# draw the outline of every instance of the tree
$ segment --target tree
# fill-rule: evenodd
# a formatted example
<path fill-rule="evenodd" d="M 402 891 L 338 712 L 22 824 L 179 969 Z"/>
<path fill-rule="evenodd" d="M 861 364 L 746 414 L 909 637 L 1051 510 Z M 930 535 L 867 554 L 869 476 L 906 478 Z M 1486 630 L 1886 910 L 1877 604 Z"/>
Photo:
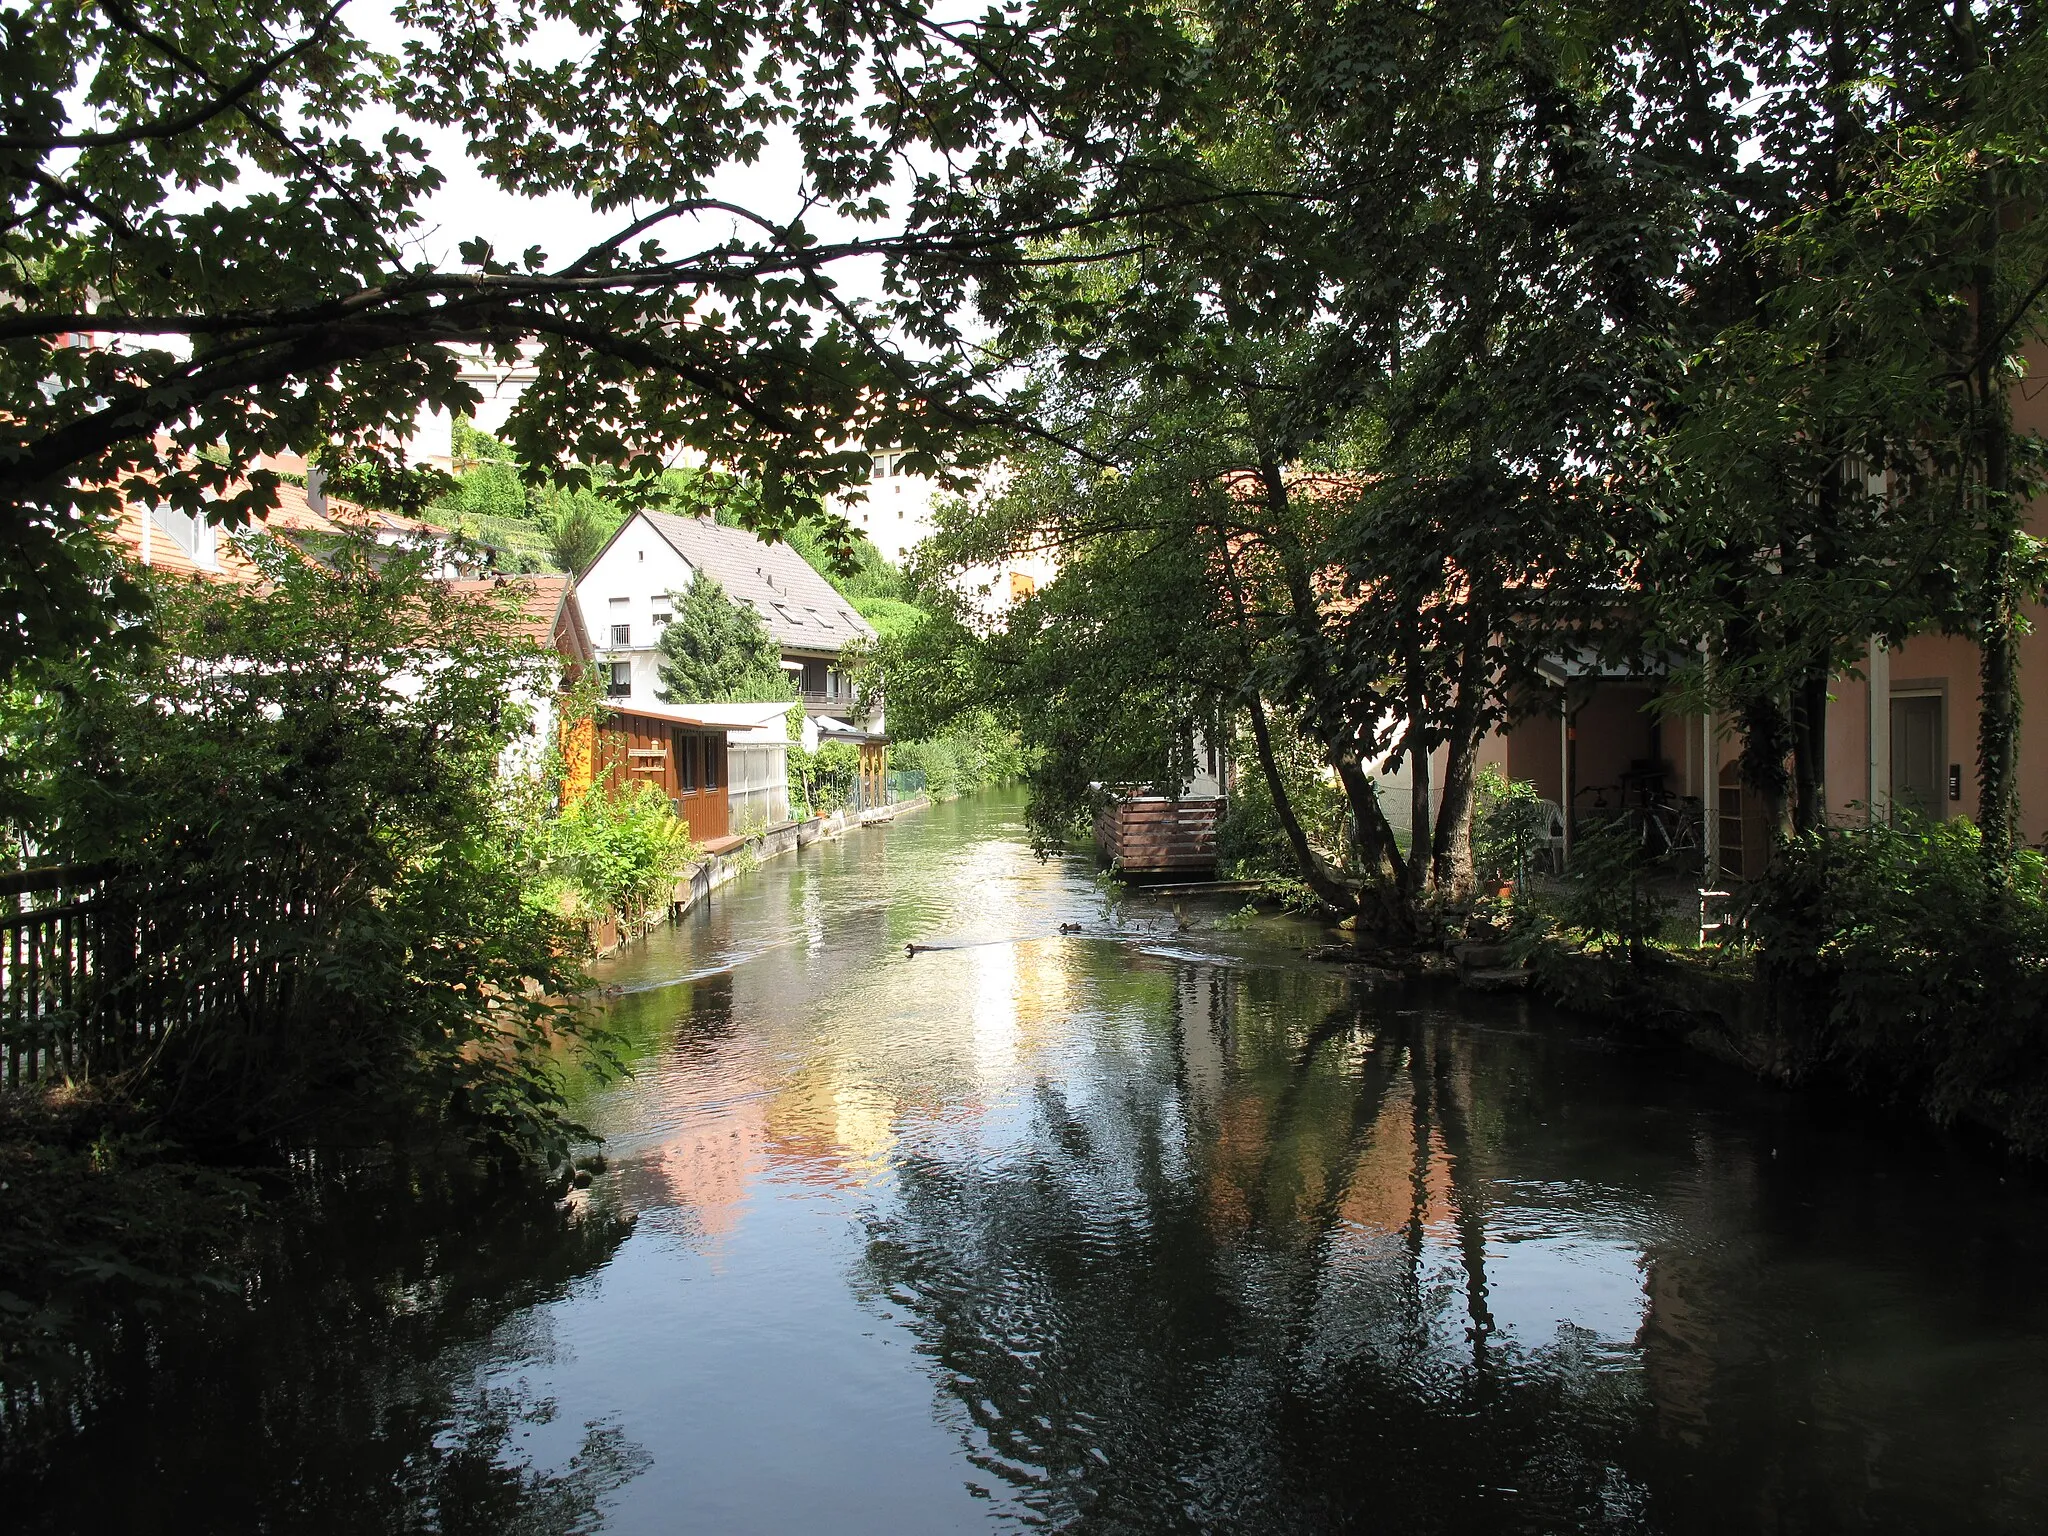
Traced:
<path fill-rule="evenodd" d="M 216 998 L 163 1034 L 118 1082 L 171 1137 L 193 1147 L 355 1146 L 441 1127 L 560 1163 L 573 1139 L 561 1092 L 559 1044 L 585 1039 L 590 1027 L 563 1001 L 577 992 L 576 938 L 557 916 L 529 905 L 501 818 L 500 760 L 531 722 L 512 701 L 555 685 L 560 661 L 526 636 L 514 591 L 478 601 L 434 579 L 432 554 L 380 548 L 367 536 L 341 535 L 318 563 L 268 539 L 251 541 L 263 585 L 164 583 L 156 596 L 162 646 L 121 672 L 62 668 L 63 689 L 11 703 L 5 778 L 16 790 L 9 809 L 45 861 L 114 861 L 110 901 L 131 903 L 148 962 L 125 973 L 113 962 L 101 985 L 149 989 L 172 977 L 184 998 Z"/>
<path fill-rule="evenodd" d="M 1271 198 L 1130 217 L 1082 241 L 1010 300 L 1003 338 L 1035 371 L 1020 405 L 1053 439 L 949 548 L 962 565 L 1034 546 L 1059 553 L 1062 576 L 986 648 L 1024 647 L 1045 704 L 1012 695 L 1044 757 L 1033 788 L 1065 794 L 1047 824 L 1079 814 L 1078 788 L 1148 758 L 1173 782 L 1174 745 L 1225 704 L 1246 712 L 1258 763 L 1305 880 L 1327 904 L 1397 932 L 1416 932 L 1427 899 L 1467 889 L 1473 762 L 1486 733 L 1529 702 L 1535 662 L 1617 608 L 1613 593 L 1633 568 L 1634 508 L 1606 472 L 1640 422 L 1677 284 L 1668 168 L 1631 126 L 1626 16 L 1592 11 L 1548 31 L 1476 5 L 1433 9 L 1427 27 L 1363 6 L 1331 16 L 1278 4 L 1204 18 L 1219 39 L 1195 93 L 1229 91 L 1233 110 L 1191 149 L 1177 113 L 1139 152 L 1189 161 L 1213 183 L 1261 185 Z M 1320 746 L 1350 805 L 1350 846 L 1329 858 L 1292 810 L 1274 742 L 1273 712 Z M 1417 765 L 1405 850 L 1376 792 L 1373 770 L 1391 758 Z"/>
<path fill-rule="evenodd" d="M 1735 717 L 1743 734 L 1743 778 L 1766 799 L 1772 824 L 1812 832 L 1827 820 L 1825 708 L 1830 678 L 1860 662 L 1868 641 L 1935 627 L 1979 638 L 1984 657 L 1980 798 L 1993 862 L 2010 844 L 2016 694 L 2012 647 L 2018 599 L 2037 589 L 2017 515 L 2028 494 L 2027 450 L 2013 441 L 2006 397 L 2019 376 L 2018 346 L 2037 331 L 2042 255 L 2039 113 L 2043 59 L 2038 27 L 2014 7 L 1781 6 L 1734 14 L 1725 52 L 1749 98 L 1746 153 L 1723 153 L 1698 179 L 1724 212 L 1693 286 L 1697 345 L 1675 383 L 1643 482 L 1661 486 L 1666 530 L 1645 573 L 1654 620 L 1671 643 L 1703 656 L 1681 697 Z"/>
<path fill-rule="evenodd" d="M 676 597 L 673 616 L 660 637 L 660 697 L 669 702 L 772 701 L 796 697 L 764 620 L 750 605 L 729 598 L 721 584 L 702 570 L 696 572 L 688 589 Z"/>
<path fill-rule="evenodd" d="M 1038 35 L 1054 19 L 994 12 L 970 24 L 934 20 L 920 4 L 694 0 L 653 9 L 530 0 L 463 6 L 406 0 L 400 52 L 376 53 L 329 0 L 65 0 L 0 16 L 0 76 L 9 92 L 0 149 L 0 418 L 0 673 L 107 635 L 137 594 L 105 583 L 97 536 L 125 493 L 233 523 L 274 503 L 275 477 L 241 471 L 262 453 L 329 445 L 352 460 L 388 460 L 424 405 L 463 416 L 478 405 L 449 343 L 539 369 L 505 431 L 532 474 L 604 464 L 649 481 L 685 447 L 759 476 L 759 526 L 777 529 L 867 473 L 863 439 L 905 443 L 918 470 L 933 471 L 973 380 L 950 323 L 964 296 L 1028 261 L 1023 243 L 1073 225 L 1061 155 L 1019 155 L 1015 127 L 1088 159 L 1156 32 L 1143 11 L 1105 10 L 1053 45 Z M 580 252 L 501 254 L 472 238 L 447 268 L 423 255 L 421 204 L 444 180 L 414 129 L 452 129 L 493 183 L 518 195 L 571 194 L 618 218 L 613 233 Z M 718 171 L 761 159 L 774 139 L 798 154 L 792 210 L 748 209 L 712 191 Z M 881 261 L 887 295 L 866 305 L 841 293 L 832 274 L 846 261 Z M 993 202 L 979 194 L 996 167 L 1029 165 Z M 822 208 L 857 230 L 828 242 L 810 228 Z"/>

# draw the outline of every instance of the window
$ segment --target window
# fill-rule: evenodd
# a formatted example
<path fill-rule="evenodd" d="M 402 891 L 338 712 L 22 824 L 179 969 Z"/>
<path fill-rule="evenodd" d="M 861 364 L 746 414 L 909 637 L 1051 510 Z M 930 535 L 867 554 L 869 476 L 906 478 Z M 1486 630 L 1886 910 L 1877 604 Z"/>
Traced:
<path fill-rule="evenodd" d="M 215 565 L 216 528 L 202 517 L 173 507 L 158 505 L 151 508 L 150 518 L 155 527 L 198 565 L 209 569 Z"/>
<path fill-rule="evenodd" d="M 702 738 L 703 752 L 703 787 L 708 791 L 720 788 L 723 778 L 723 763 L 725 744 L 723 736 L 713 735 Z"/>
<path fill-rule="evenodd" d="M 700 738 L 692 734 L 679 731 L 673 737 L 676 762 L 677 780 L 679 791 L 686 794 L 696 792 L 699 776 L 699 746 Z"/>
<path fill-rule="evenodd" d="M 607 693 L 609 697 L 626 697 L 631 695 L 631 663 L 623 661 L 609 663 Z"/>
<path fill-rule="evenodd" d="M 611 627 L 611 645 L 615 648 L 626 648 L 631 646 L 631 625 L 626 623 L 614 623 Z"/>
<path fill-rule="evenodd" d="M 801 623 L 786 606 L 779 603 L 770 604 L 784 622 L 794 626 Z"/>
<path fill-rule="evenodd" d="M 673 616 L 671 604 L 673 599 L 667 594 L 657 594 L 650 597 L 653 626 L 658 630 L 670 622 Z"/>
<path fill-rule="evenodd" d="M 621 596 L 609 599 L 610 608 L 613 613 L 617 614 L 626 610 L 630 603 L 630 597 Z"/>
<path fill-rule="evenodd" d="M 822 628 L 829 629 L 834 627 L 832 621 L 815 608 L 806 608 L 806 612 L 812 621 Z"/>
<path fill-rule="evenodd" d="M 826 665 L 823 661 L 807 660 L 802 663 L 801 684 L 802 691 L 807 695 L 820 696 L 824 693 L 826 683 Z"/>

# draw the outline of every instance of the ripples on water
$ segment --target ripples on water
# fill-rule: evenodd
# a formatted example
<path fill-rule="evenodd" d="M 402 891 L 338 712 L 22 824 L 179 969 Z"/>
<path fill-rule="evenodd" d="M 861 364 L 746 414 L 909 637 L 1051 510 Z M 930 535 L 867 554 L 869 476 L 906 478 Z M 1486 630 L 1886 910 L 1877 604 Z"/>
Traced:
<path fill-rule="evenodd" d="M 52 1531 L 83 1510 L 128 1529 L 905 1532 L 1032 1526 L 1100 1531 L 2019 1532 L 2048 1528 L 2048 1339 L 2035 1297 L 2048 1204 L 2037 1184 L 1918 1132 L 1745 1082 L 1688 1055 L 1602 1040 L 1523 1003 L 1371 988 L 1298 956 L 1310 932 L 1281 920 L 1219 925 L 1227 909 L 1109 903 L 1083 860 L 1041 865 L 1024 847 L 1014 799 L 988 796 L 771 864 L 606 969 L 637 1074 L 578 1106 L 607 1135 L 613 1166 L 575 1213 L 453 1227 L 377 1219 L 248 1311 L 28 1461 Z M 94 1470 L 119 1481 L 89 1498 L 60 1490 Z"/>

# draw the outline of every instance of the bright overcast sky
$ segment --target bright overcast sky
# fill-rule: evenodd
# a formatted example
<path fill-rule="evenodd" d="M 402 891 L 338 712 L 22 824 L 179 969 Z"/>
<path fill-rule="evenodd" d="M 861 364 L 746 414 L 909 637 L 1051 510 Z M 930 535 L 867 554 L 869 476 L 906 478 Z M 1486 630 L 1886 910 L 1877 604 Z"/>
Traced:
<path fill-rule="evenodd" d="M 440 266 L 457 265 L 457 245 L 475 235 L 490 240 L 502 258 L 539 244 L 557 264 L 595 244 L 632 221 L 630 211 L 599 214 L 570 193 L 531 198 L 512 196 L 486 178 L 469 158 L 460 132 L 407 125 L 423 141 L 447 183 L 420 208 L 426 222 L 415 237 L 425 257 Z M 798 209 L 801 162 L 793 144 L 772 138 L 761 160 L 750 166 L 729 166 L 714 179 L 713 195 L 773 218 L 788 217 Z M 348 13 L 349 25 L 375 48 L 398 55 L 406 34 L 390 14 L 389 0 L 353 0 Z M 552 49 L 558 58 L 583 45 L 574 30 L 562 25 L 544 32 L 535 53 Z M 852 233 L 857 226 L 841 223 L 827 210 L 814 210 L 809 221 L 815 233 L 828 238 Z M 877 270 L 864 262 L 838 271 L 839 282 L 851 295 L 865 291 L 862 268 Z M 699 238 L 724 238 L 734 222 L 723 217 L 699 227 Z M 691 237 L 679 225 L 663 232 L 672 250 L 683 246 Z M 358 131 L 381 131 L 384 125 L 365 122 Z"/>

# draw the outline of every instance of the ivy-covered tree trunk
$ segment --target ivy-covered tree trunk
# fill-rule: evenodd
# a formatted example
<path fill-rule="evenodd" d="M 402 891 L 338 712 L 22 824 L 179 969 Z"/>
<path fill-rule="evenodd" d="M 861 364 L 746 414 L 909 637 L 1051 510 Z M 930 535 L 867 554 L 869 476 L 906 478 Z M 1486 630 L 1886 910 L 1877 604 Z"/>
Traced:
<path fill-rule="evenodd" d="M 1477 752 L 1483 735 L 1482 700 L 1488 662 L 1484 633 L 1490 626 L 1483 625 L 1468 639 L 1459 673 L 1445 760 L 1444 780 L 1432 840 L 1432 871 L 1436 890 L 1457 900 L 1470 896 L 1475 886 L 1471 839 Z"/>
<path fill-rule="evenodd" d="M 1980 599 L 1980 710 L 1978 744 L 1979 827 L 1986 870 L 1996 881 L 2006 874 L 2018 832 L 2017 755 L 2020 720 L 2018 636 L 2017 528 L 2014 515 L 2010 410 L 2002 367 L 2006 321 L 2000 313 L 1997 255 L 2004 208 L 1987 171 L 1979 262 L 1975 275 L 1974 431 L 1986 541 Z"/>
<path fill-rule="evenodd" d="M 1248 691 L 1246 702 L 1258 762 L 1283 831 L 1304 881 L 1321 901 L 1349 916 L 1358 912 L 1358 894 L 1338 876 L 1314 850 L 1295 810 L 1275 754 L 1264 702 L 1255 691 Z"/>

